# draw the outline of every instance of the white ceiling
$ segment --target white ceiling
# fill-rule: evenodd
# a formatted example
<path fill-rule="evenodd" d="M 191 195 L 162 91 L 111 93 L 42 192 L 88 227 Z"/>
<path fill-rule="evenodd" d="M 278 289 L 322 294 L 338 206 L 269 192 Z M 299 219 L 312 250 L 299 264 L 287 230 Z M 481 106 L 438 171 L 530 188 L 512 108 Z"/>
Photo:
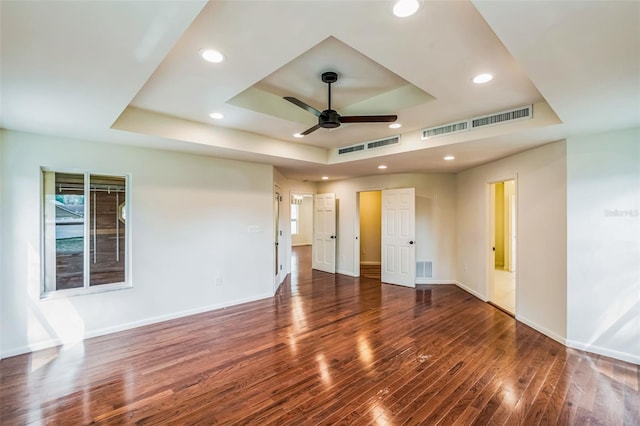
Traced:
<path fill-rule="evenodd" d="M 138 145 L 274 164 L 291 178 L 318 180 L 323 174 L 335 179 L 372 174 L 416 171 L 455 172 L 574 134 L 640 126 L 640 2 L 526 1 L 511 2 L 423 1 L 417 14 L 401 19 L 391 15 L 392 1 L 172 1 L 31 2 L 1 1 L 1 124 L 3 128 L 86 140 Z M 280 98 L 293 95 L 320 110 L 326 109 L 327 93 L 319 75 L 326 70 L 338 71 L 339 81 L 332 86 L 332 105 L 343 115 L 396 113 L 403 128 L 392 131 L 385 123 L 344 125 L 334 130 L 320 129 L 301 140 L 291 136 L 316 124 L 315 117 Z M 525 105 L 534 104 L 534 119 L 423 141 L 419 134 L 423 128 Z M 401 134 L 401 146 L 337 158 L 334 148 L 394 135 Z M 202 61 L 197 52 L 210 47 L 222 51 L 227 59 L 218 65 Z M 492 72 L 496 78 L 484 86 L 473 85 L 471 78 L 479 72 Z M 216 110 L 226 116 L 217 122 L 207 115 Z M 441 160 L 446 153 L 457 156 L 453 163 Z M 382 162 L 389 166 L 383 173 L 375 167 Z"/>

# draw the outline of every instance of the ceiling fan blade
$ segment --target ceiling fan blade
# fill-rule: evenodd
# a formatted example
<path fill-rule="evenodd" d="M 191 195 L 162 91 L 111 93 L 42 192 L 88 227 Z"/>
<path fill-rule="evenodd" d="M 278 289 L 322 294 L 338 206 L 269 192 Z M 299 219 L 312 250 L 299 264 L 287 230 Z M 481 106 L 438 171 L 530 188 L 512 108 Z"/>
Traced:
<path fill-rule="evenodd" d="M 313 114 L 317 117 L 319 117 L 321 113 L 321 112 L 305 103 L 302 101 L 294 97 L 284 97 L 284 99 L 309 112 Z"/>
<path fill-rule="evenodd" d="M 342 123 L 362 123 L 385 122 L 393 122 L 397 120 L 397 115 L 370 115 L 368 116 L 340 116 L 339 120 Z"/>
<path fill-rule="evenodd" d="M 299 134 L 305 136 L 313 132 L 321 127 L 318 123 L 317 125 L 314 126 Z"/>

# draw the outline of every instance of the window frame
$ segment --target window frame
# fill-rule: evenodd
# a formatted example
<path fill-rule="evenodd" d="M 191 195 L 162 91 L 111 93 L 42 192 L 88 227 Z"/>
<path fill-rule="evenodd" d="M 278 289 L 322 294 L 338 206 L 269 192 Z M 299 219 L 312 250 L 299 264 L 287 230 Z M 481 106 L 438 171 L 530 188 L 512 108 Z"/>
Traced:
<path fill-rule="evenodd" d="M 39 171 L 40 175 L 40 186 L 39 191 L 40 203 L 40 227 L 39 231 L 40 241 L 40 299 L 47 299 L 100 293 L 133 288 L 132 277 L 132 246 L 131 237 L 132 233 L 131 208 L 131 173 L 124 173 L 106 172 L 84 169 L 76 169 L 41 166 Z M 84 189 L 83 193 L 85 198 L 84 210 L 83 257 L 83 287 L 64 289 L 47 289 L 56 285 L 55 280 L 52 284 L 47 281 L 48 271 L 47 258 L 51 256 L 46 252 L 51 249 L 51 243 L 47 244 L 47 229 L 45 225 L 47 218 L 47 197 L 45 183 L 45 172 L 84 175 Z M 90 279 L 88 261 L 90 254 L 90 239 L 89 235 L 90 223 L 89 215 L 90 209 L 90 176 L 107 176 L 123 178 L 125 182 L 124 207 L 126 218 L 125 234 L 124 275 L 124 281 L 115 283 L 90 285 Z"/>

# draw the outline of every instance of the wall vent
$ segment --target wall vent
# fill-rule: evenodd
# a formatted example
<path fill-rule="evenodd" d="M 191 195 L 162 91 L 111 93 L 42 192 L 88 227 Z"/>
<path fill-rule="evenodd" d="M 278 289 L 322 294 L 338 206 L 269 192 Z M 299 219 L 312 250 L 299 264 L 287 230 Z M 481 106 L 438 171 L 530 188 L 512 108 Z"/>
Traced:
<path fill-rule="evenodd" d="M 341 155 L 373 149 L 392 145 L 400 143 L 400 135 L 390 137 L 386 138 L 372 141 L 355 145 L 339 148 L 337 150 L 338 155 Z"/>
<path fill-rule="evenodd" d="M 358 144 L 360 145 L 356 145 L 340 148 L 338 150 L 338 155 L 341 155 L 354 152 L 361 151 L 365 150 L 365 145 L 363 144 Z"/>
<path fill-rule="evenodd" d="M 416 279 L 423 278 L 433 278 L 433 268 L 432 261 L 422 260 L 416 260 Z"/>
<path fill-rule="evenodd" d="M 378 140 L 367 143 L 367 149 L 372 149 L 395 144 L 399 143 L 399 136 L 394 136 L 394 137 Z"/>
<path fill-rule="evenodd" d="M 429 138 L 448 134 L 461 132 L 469 130 L 469 120 L 455 123 L 452 123 L 432 128 L 422 130 L 422 139 L 426 139 Z"/>
<path fill-rule="evenodd" d="M 468 131 L 480 127 L 501 124 L 508 122 L 526 119 L 531 119 L 533 115 L 533 105 L 520 107 L 510 110 L 460 121 L 422 130 L 422 140 L 439 136 Z"/>
<path fill-rule="evenodd" d="M 471 121 L 471 127 L 476 128 L 484 126 L 499 124 L 506 122 L 532 118 L 532 105 L 522 107 L 515 109 L 480 117 L 473 118 Z"/>

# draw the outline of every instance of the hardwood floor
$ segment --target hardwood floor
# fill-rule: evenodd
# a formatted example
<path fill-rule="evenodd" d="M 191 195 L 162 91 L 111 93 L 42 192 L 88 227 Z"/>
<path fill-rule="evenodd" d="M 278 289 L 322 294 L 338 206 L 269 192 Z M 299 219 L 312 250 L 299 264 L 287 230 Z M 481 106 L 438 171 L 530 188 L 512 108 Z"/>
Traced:
<path fill-rule="evenodd" d="M 568 349 L 452 285 L 422 286 L 416 289 L 381 284 L 375 280 L 311 272 L 308 246 L 294 250 L 294 272 L 274 298 L 95 338 L 74 346 L 41 351 L 0 361 L 0 421 L 1 425 L 46 424 L 253 424 L 257 425 L 344 424 L 440 424 L 575 425 L 640 425 L 640 366 Z"/>
<path fill-rule="evenodd" d="M 361 264 L 360 267 L 360 276 L 366 278 L 371 278 L 379 281 L 381 278 L 381 265 L 377 265 Z"/>

